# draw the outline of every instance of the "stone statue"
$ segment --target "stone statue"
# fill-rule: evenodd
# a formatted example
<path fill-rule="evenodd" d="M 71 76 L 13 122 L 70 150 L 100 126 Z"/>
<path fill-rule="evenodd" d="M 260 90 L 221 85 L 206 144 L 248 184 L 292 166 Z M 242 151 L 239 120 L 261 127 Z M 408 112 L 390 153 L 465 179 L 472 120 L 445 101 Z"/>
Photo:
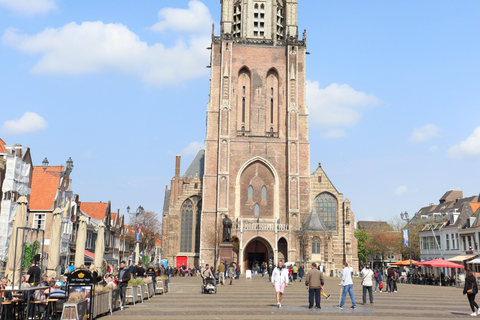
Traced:
<path fill-rule="evenodd" d="M 228 215 L 225 215 L 225 217 L 222 222 L 223 222 L 223 239 L 222 237 L 223 242 L 231 242 L 231 234 L 232 222 L 228 217 Z"/>

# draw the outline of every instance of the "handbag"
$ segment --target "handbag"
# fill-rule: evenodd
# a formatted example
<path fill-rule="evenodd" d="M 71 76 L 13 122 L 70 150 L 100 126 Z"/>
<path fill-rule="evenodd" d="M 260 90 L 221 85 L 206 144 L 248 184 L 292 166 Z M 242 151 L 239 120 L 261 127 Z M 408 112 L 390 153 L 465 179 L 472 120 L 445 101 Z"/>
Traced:
<path fill-rule="evenodd" d="M 472 294 L 473 292 L 473 290 L 472 289 L 468 289 L 467 292 L 467 294 Z"/>
<path fill-rule="evenodd" d="M 382 290 L 383 288 L 383 282 L 379 282 L 379 289 Z"/>

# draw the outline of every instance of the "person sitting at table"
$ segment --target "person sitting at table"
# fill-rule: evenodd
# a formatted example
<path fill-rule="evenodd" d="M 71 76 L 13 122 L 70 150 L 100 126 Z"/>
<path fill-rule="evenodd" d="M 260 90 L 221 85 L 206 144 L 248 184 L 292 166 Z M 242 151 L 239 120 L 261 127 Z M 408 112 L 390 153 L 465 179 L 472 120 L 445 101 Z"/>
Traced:
<path fill-rule="evenodd" d="M 1 294 L 2 300 L 12 300 L 12 292 L 10 291 L 2 291 Z M 2 278 L 1 283 L 1 290 L 5 290 L 8 283 L 8 279 L 6 278 Z"/>
<path fill-rule="evenodd" d="M 49 298 L 54 298 L 52 299 L 61 298 L 65 298 L 66 294 L 66 291 L 62 290 L 62 282 L 58 281 L 54 284 L 53 290 L 50 291 Z"/>

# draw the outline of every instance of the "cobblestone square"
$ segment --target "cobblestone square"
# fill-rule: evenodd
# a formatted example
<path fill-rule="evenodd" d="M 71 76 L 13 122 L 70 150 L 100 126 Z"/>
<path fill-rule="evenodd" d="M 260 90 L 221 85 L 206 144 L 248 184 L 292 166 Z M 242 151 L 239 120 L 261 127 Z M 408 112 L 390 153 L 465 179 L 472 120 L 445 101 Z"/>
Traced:
<path fill-rule="evenodd" d="M 257 276 L 252 279 L 241 278 L 234 281 L 232 286 L 228 285 L 217 287 L 218 294 L 201 294 L 201 277 L 186 278 L 172 277 L 171 291 L 164 296 L 156 296 L 142 304 L 130 305 L 123 311 L 114 312 L 112 316 L 115 320 L 182 319 L 314 319 L 322 318 L 337 319 L 405 319 L 414 318 L 418 319 L 437 318 L 451 319 L 468 317 L 471 313 L 467 299 L 462 293 L 462 289 L 451 287 L 425 286 L 406 284 L 398 284 L 398 293 L 374 293 L 374 307 L 362 306 L 362 294 L 360 279 L 354 279 L 354 293 L 358 309 L 350 309 L 351 303 L 348 296 L 343 310 L 338 310 L 333 306 L 338 305 L 340 293 L 339 278 L 326 278 L 325 292 L 332 295 L 328 301 L 322 299 L 321 310 L 308 309 L 308 292 L 303 283 L 295 282 L 286 288 L 281 309 L 277 309 L 274 290 L 266 277 Z"/>

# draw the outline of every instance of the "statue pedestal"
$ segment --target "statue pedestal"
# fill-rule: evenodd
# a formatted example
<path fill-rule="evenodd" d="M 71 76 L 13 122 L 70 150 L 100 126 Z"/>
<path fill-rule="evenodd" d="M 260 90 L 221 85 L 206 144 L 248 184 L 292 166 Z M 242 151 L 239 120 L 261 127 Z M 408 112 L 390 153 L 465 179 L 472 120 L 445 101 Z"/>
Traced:
<path fill-rule="evenodd" d="M 233 244 L 230 242 L 224 242 L 220 244 L 219 261 L 220 263 L 224 263 L 225 261 L 229 264 L 232 263 L 233 259 Z"/>

